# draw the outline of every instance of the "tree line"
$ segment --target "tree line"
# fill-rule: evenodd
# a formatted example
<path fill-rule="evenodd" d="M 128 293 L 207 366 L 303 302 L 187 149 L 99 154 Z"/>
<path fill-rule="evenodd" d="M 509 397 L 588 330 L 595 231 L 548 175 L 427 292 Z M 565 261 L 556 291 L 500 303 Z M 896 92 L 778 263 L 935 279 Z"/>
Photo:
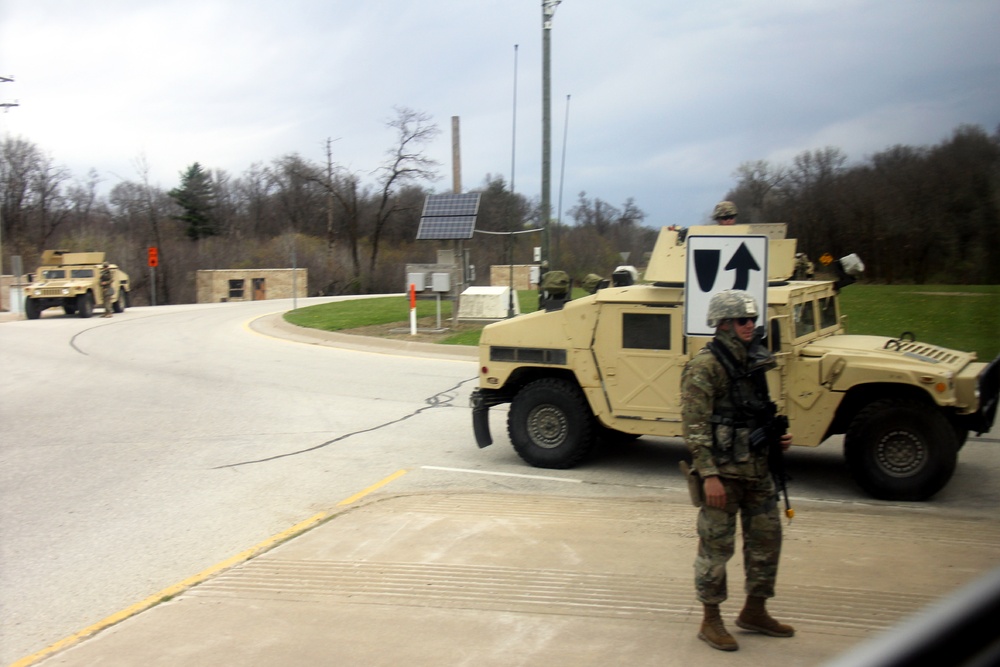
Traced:
<path fill-rule="evenodd" d="M 136 177 L 118 182 L 103 192 L 101 176 L 92 169 L 81 182 L 36 145 L 26 139 L 6 136 L 0 146 L 0 206 L 4 268 L 9 270 L 11 256 L 20 255 L 26 271 L 33 271 L 44 249 L 99 250 L 131 273 L 134 304 L 156 303 L 181 303 L 195 301 L 195 271 L 202 269 L 263 268 L 308 268 L 310 296 L 404 291 L 406 263 L 434 263 L 441 243 L 415 240 L 425 197 L 433 193 L 440 165 L 427 157 L 425 148 L 440 132 L 427 114 L 407 108 L 395 108 L 395 116 L 386 122 L 394 137 L 381 162 L 371 173 L 351 170 L 335 162 L 333 141 L 326 141 L 323 161 L 312 161 L 294 152 L 250 167 L 238 176 L 194 162 L 179 174 L 178 185 L 166 190 L 150 182 L 150 167 L 143 157 L 134 161 Z M 581 193 L 575 210 L 589 219 L 581 228 L 553 225 L 553 264 L 583 273 L 614 264 L 619 251 L 627 246 L 648 250 L 655 232 L 639 225 L 644 215 L 629 201 L 624 212 Z M 536 234 L 510 235 L 539 227 L 539 202 L 511 192 L 502 177 L 487 174 L 477 191 L 483 193 L 476 228 L 487 233 L 465 243 L 472 263 L 480 268 L 477 284 L 488 282 L 490 264 L 531 263 L 533 247 L 542 242 Z M 146 264 L 146 248 L 158 247 L 159 262 L 153 286 Z"/>
<path fill-rule="evenodd" d="M 0 208 L 4 269 L 10 269 L 10 256 L 21 255 L 26 271 L 34 270 L 43 249 L 100 250 L 131 273 L 135 304 L 158 303 L 182 303 L 195 301 L 195 270 L 204 269 L 307 267 L 310 296 L 403 291 L 406 263 L 435 263 L 437 250 L 450 244 L 415 240 L 425 196 L 433 194 L 440 167 L 424 151 L 440 132 L 428 114 L 400 107 L 386 124 L 394 139 L 374 171 L 357 172 L 335 162 L 333 141 L 327 140 L 322 161 L 292 153 L 251 166 L 238 176 L 193 162 L 179 175 L 177 186 L 166 190 L 150 182 L 148 165 L 142 157 L 134 161 L 136 176 L 105 188 L 95 169 L 79 180 L 31 141 L 7 136 L 0 145 Z M 949 139 L 933 147 L 895 146 L 852 166 L 840 150 L 832 148 L 803 152 L 788 166 L 759 161 L 740 165 L 735 172 L 736 185 L 724 196 L 740 205 L 742 222 L 788 222 L 790 233 L 808 255 L 859 253 L 866 263 L 868 279 L 892 282 L 1000 283 L 1000 131 L 990 136 L 980 128 L 962 126 Z M 619 263 L 643 264 L 654 244 L 658 229 L 647 225 L 646 215 L 631 198 L 618 207 L 582 191 L 564 220 L 549 222 L 549 263 L 581 281 L 589 272 L 607 276 Z M 482 194 L 476 236 L 462 246 L 478 269 L 476 284 L 488 283 L 490 265 L 531 264 L 533 247 L 542 245 L 541 233 L 518 233 L 542 228 L 539 200 L 512 191 L 502 176 L 487 174 L 474 191 Z M 158 247 L 160 261 L 153 285 L 146 263 L 146 247 Z"/>
<path fill-rule="evenodd" d="M 840 149 L 830 147 L 801 153 L 788 165 L 774 165 L 764 161 L 746 162 L 735 171 L 736 185 L 726 196 L 740 207 L 740 222 L 788 222 L 789 236 L 798 239 L 798 249 L 815 259 L 827 253 L 837 258 L 854 251 L 866 263 L 865 279 L 885 283 L 1000 284 L 1000 127 L 991 135 L 978 126 L 963 125 L 954 130 L 951 136 L 935 145 L 923 147 L 895 145 L 852 165 Z"/>

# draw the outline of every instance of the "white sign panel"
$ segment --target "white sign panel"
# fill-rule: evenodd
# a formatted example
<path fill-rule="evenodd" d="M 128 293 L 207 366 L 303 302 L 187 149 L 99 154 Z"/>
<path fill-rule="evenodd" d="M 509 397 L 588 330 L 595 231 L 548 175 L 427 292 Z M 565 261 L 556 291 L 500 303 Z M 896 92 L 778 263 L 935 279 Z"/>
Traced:
<path fill-rule="evenodd" d="M 745 290 L 754 296 L 763 315 L 766 311 L 768 244 L 768 237 L 761 235 L 743 235 L 737 236 L 715 235 L 687 236 L 685 299 L 685 333 L 692 336 L 712 336 L 716 332 L 706 324 L 709 300 L 717 292 L 733 289 Z"/>

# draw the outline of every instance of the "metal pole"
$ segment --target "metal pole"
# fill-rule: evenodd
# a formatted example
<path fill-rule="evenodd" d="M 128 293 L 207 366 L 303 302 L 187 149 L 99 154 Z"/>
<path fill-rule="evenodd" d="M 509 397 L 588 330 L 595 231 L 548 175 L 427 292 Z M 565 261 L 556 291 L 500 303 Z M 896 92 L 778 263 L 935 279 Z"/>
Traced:
<path fill-rule="evenodd" d="M 543 0 L 542 5 L 543 58 L 542 87 L 542 164 L 541 187 L 541 225 L 543 229 L 542 254 L 543 264 L 549 260 L 549 221 L 551 214 L 550 172 L 551 168 L 551 35 L 552 18 L 556 8 L 561 0 Z"/>
<path fill-rule="evenodd" d="M 557 216 L 556 220 L 558 225 L 561 225 L 562 203 L 564 178 L 566 155 L 566 149 L 568 133 L 569 108 L 570 102 L 570 94 L 566 95 L 566 108 L 564 126 L 564 131 L 561 163 L 558 199 Z"/>
<path fill-rule="evenodd" d="M 3 223 L 2 218 L 2 211 L 0 211 L 0 276 L 3 275 L 2 241 L 2 227 Z M 0 108 L 3 108 L 5 113 L 11 108 L 20 105 L 16 102 L 11 103 L 0 103 Z M 0 82 L 14 82 L 14 77 L 0 76 Z M 13 279 L 15 283 L 20 282 L 20 277 L 16 275 Z M 10 304 L 11 308 L 14 304 Z"/>
<path fill-rule="evenodd" d="M 293 228 L 292 235 L 291 257 L 293 268 L 292 281 L 293 303 L 293 310 L 297 309 L 297 267 L 296 244 L 296 235 Z"/>
<path fill-rule="evenodd" d="M 517 109 L 517 86 L 518 64 L 518 45 L 514 44 L 514 74 L 513 91 L 512 134 L 511 166 L 510 191 L 512 196 L 515 191 L 515 167 L 516 145 L 516 135 L 517 119 L 516 115 Z"/>
<path fill-rule="evenodd" d="M 516 126 L 517 97 L 518 45 L 514 44 L 514 72 L 513 105 L 512 143 L 511 158 L 511 181 L 510 186 L 511 204 L 514 205 L 515 187 Z M 508 236 L 509 273 L 508 318 L 514 317 L 514 297 L 513 260 L 513 233 Z"/>
<path fill-rule="evenodd" d="M 451 120 L 452 138 L 452 156 L 453 178 L 453 193 L 458 194 L 462 193 L 461 174 L 460 137 L 460 120 L 459 116 L 452 116 Z"/>

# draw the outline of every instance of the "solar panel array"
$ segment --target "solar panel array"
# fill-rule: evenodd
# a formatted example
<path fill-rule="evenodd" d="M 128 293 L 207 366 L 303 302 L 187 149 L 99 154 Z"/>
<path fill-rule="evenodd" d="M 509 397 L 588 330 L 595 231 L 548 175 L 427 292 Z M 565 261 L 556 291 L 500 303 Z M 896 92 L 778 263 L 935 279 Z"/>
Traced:
<path fill-rule="evenodd" d="M 480 200 L 480 193 L 429 195 L 426 199 L 416 238 L 418 240 L 444 240 L 469 239 L 473 236 Z"/>

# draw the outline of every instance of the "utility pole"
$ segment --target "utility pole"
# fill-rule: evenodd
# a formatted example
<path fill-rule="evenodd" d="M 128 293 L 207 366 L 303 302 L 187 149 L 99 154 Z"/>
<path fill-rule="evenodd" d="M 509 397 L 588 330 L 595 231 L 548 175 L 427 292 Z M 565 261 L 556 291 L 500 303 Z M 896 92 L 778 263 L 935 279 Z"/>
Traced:
<path fill-rule="evenodd" d="M 549 228 L 551 213 L 551 87 L 550 83 L 551 37 L 552 20 L 556 9 L 562 0 L 542 0 L 543 73 L 542 100 L 543 109 L 542 120 L 542 166 L 541 189 L 541 224 L 543 229 L 542 254 L 542 263 L 547 263 L 549 259 Z"/>
<path fill-rule="evenodd" d="M 2 228 L 3 224 L 2 215 L 2 210 L 0 210 L 0 277 L 3 273 L 2 237 Z M 5 114 L 10 108 L 19 106 L 19 104 L 16 100 L 15 102 L 0 102 L 0 108 L 3 108 Z M 14 82 L 13 76 L 4 76 L 0 75 L 0 83 L 5 82 Z M 14 277 L 15 282 L 19 281 L 19 277 Z"/>

